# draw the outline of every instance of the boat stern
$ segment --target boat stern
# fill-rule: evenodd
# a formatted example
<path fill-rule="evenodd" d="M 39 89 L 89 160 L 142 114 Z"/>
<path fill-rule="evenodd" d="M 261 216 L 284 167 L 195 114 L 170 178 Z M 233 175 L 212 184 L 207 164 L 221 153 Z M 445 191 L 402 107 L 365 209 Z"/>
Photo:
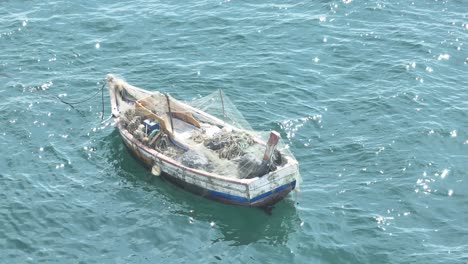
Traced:
<path fill-rule="evenodd" d="M 295 189 L 298 183 L 299 179 L 298 166 L 297 162 L 293 162 L 287 166 L 278 170 L 258 178 L 255 178 L 249 185 L 249 197 L 250 205 L 256 207 L 263 207 L 270 206 L 282 199 L 293 190 Z"/>

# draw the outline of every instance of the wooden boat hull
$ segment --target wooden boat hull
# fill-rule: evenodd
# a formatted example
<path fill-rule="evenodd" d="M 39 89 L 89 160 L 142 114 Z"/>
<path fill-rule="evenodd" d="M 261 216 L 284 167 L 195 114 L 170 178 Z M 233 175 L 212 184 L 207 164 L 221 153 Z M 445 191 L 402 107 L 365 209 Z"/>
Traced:
<path fill-rule="evenodd" d="M 161 171 L 161 177 L 174 184 L 188 191 L 201 196 L 227 204 L 254 207 L 269 207 L 281 200 L 296 187 L 296 181 L 297 167 L 291 166 L 289 170 L 279 170 L 259 178 L 249 179 L 232 179 L 225 177 L 214 177 L 205 173 L 189 168 L 180 165 L 175 161 L 143 145 L 128 132 L 121 125 L 117 124 L 122 139 L 125 145 L 136 158 L 139 159 L 149 170 L 155 165 L 160 167 Z"/>
<path fill-rule="evenodd" d="M 109 88 L 112 113 L 115 118 L 117 127 L 125 145 L 136 158 L 143 162 L 152 172 L 185 189 L 201 196 L 229 204 L 256 207 L 269 207 L 283 198 L 296 187 L 299 178 L 297 161 L 291 156 L 282 155 L 286 162 L 275 170 L 259 177 L 250 178 L 244 177 L 231 177 L 185 166 L 180 162 L 173 159 L 144 144 L 130 133 L 119 117 L 125 106 L 140 104 L 140 99 L 155 95 L 161 96 L 161 93 L 148 91 L 131 85 L 112 75 L 107 75 L 107 83 Z M 192 113 L 217 125 L 235 130 L 240 130 L 231 126 L 211 115 L 181 102 L 171 102 L 172 106 Z M 173 126 L 170 122 L 171 129 L 165 132 L 173 132 Z M 167 105 L 169 109 L 169 97 L 165 96 L 168 101 Z M 236 170 L 232 175 L 238 175 Z"/>

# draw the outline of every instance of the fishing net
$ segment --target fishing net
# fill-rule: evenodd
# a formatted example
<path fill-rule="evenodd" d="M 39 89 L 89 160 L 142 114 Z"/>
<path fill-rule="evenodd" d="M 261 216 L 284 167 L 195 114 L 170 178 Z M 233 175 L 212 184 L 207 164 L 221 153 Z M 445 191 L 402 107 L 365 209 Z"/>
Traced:
<path fill-rule="evenodd" d="M 235 127 L 245 130 L 249 131 L 253 131 L 250 125 L 232 102 L 224 93 L 221 89 L 206 96 L 199 98 L 194 99 L 188 103 L 195 108 L 199 109 L 214 116 Z"/>
<path fill-rule="evenodd" d="M 146 145 L 190 168 L 202 170 L 224 176 L 238 178 L 252 178 L 262 176 L 278 169 L 295 160 L 287 145 L 283 144 L 281 140 L 274 146 L 269 156 L 266 150 L 270 132 L 261 132 L 253 131 L 251 127 L 234 105 L 223 92 L 219 90 L 209 95 L 186 102 L 179 101 L 165 94 L 155 92 L 131 104 L 127 104 L 120 117 L 121 124 L 137 139 Z"/>

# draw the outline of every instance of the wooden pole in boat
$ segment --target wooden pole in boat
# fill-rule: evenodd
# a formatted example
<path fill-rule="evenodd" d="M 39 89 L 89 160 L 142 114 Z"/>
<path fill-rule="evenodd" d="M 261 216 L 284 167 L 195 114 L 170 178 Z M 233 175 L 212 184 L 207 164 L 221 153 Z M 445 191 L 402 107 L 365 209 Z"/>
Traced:
<path fill-rule="evenodd" d="M 224 121 L 226 121 L 225 119 L 226 115 L 225 114 L 224 102 L 223 98 L 222 91 L 223 90 L 219 89 L 220 98 L 221 100 L 223 113 L 223 117 Z"/>
<path fill-rule="evenodd" d="M 172 133 L 174 133 L 174 128 L 173 124 L 172 115 L 170 104 L 170 100 L 168 95 L 166 94 L 165 94 L 167 102 L 168 107 L 169 115 L 171 126 Z"/>
<path fill-rule="evenodd" d="M 270 135 L 264 155 L 263 160 L 263 162 L 269 162 L 279 141 L 280 136 L 278 132 L 274 131 L 271 131 Z"/>

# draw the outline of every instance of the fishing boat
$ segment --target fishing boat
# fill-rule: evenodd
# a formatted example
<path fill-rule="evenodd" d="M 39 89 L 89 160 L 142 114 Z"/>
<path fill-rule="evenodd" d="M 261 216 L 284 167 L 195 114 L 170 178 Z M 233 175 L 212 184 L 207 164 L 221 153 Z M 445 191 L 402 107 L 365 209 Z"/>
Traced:
<path fill-rule="evenodd" d="M 109 90 L 112 114 L 116 126 L 126 147 L 139 160 L 156 176 L 160 176 L 170 182 L 189 191 L 207 198 L 229 204 L 254 207 L 270 207 L 280 200 L 297 187 L 300 179 L 298 168 L 298 163 L 285 144 L 282 144 L 279 133 L 275 131 L 267 132 L 266 136 L 252 130 L 232 103 L 220 89 L 210 95 L 185 102 L 176 99 L 165 93 L 138 88 L 113 75 L 109 74 L 106 79 Z"/>

